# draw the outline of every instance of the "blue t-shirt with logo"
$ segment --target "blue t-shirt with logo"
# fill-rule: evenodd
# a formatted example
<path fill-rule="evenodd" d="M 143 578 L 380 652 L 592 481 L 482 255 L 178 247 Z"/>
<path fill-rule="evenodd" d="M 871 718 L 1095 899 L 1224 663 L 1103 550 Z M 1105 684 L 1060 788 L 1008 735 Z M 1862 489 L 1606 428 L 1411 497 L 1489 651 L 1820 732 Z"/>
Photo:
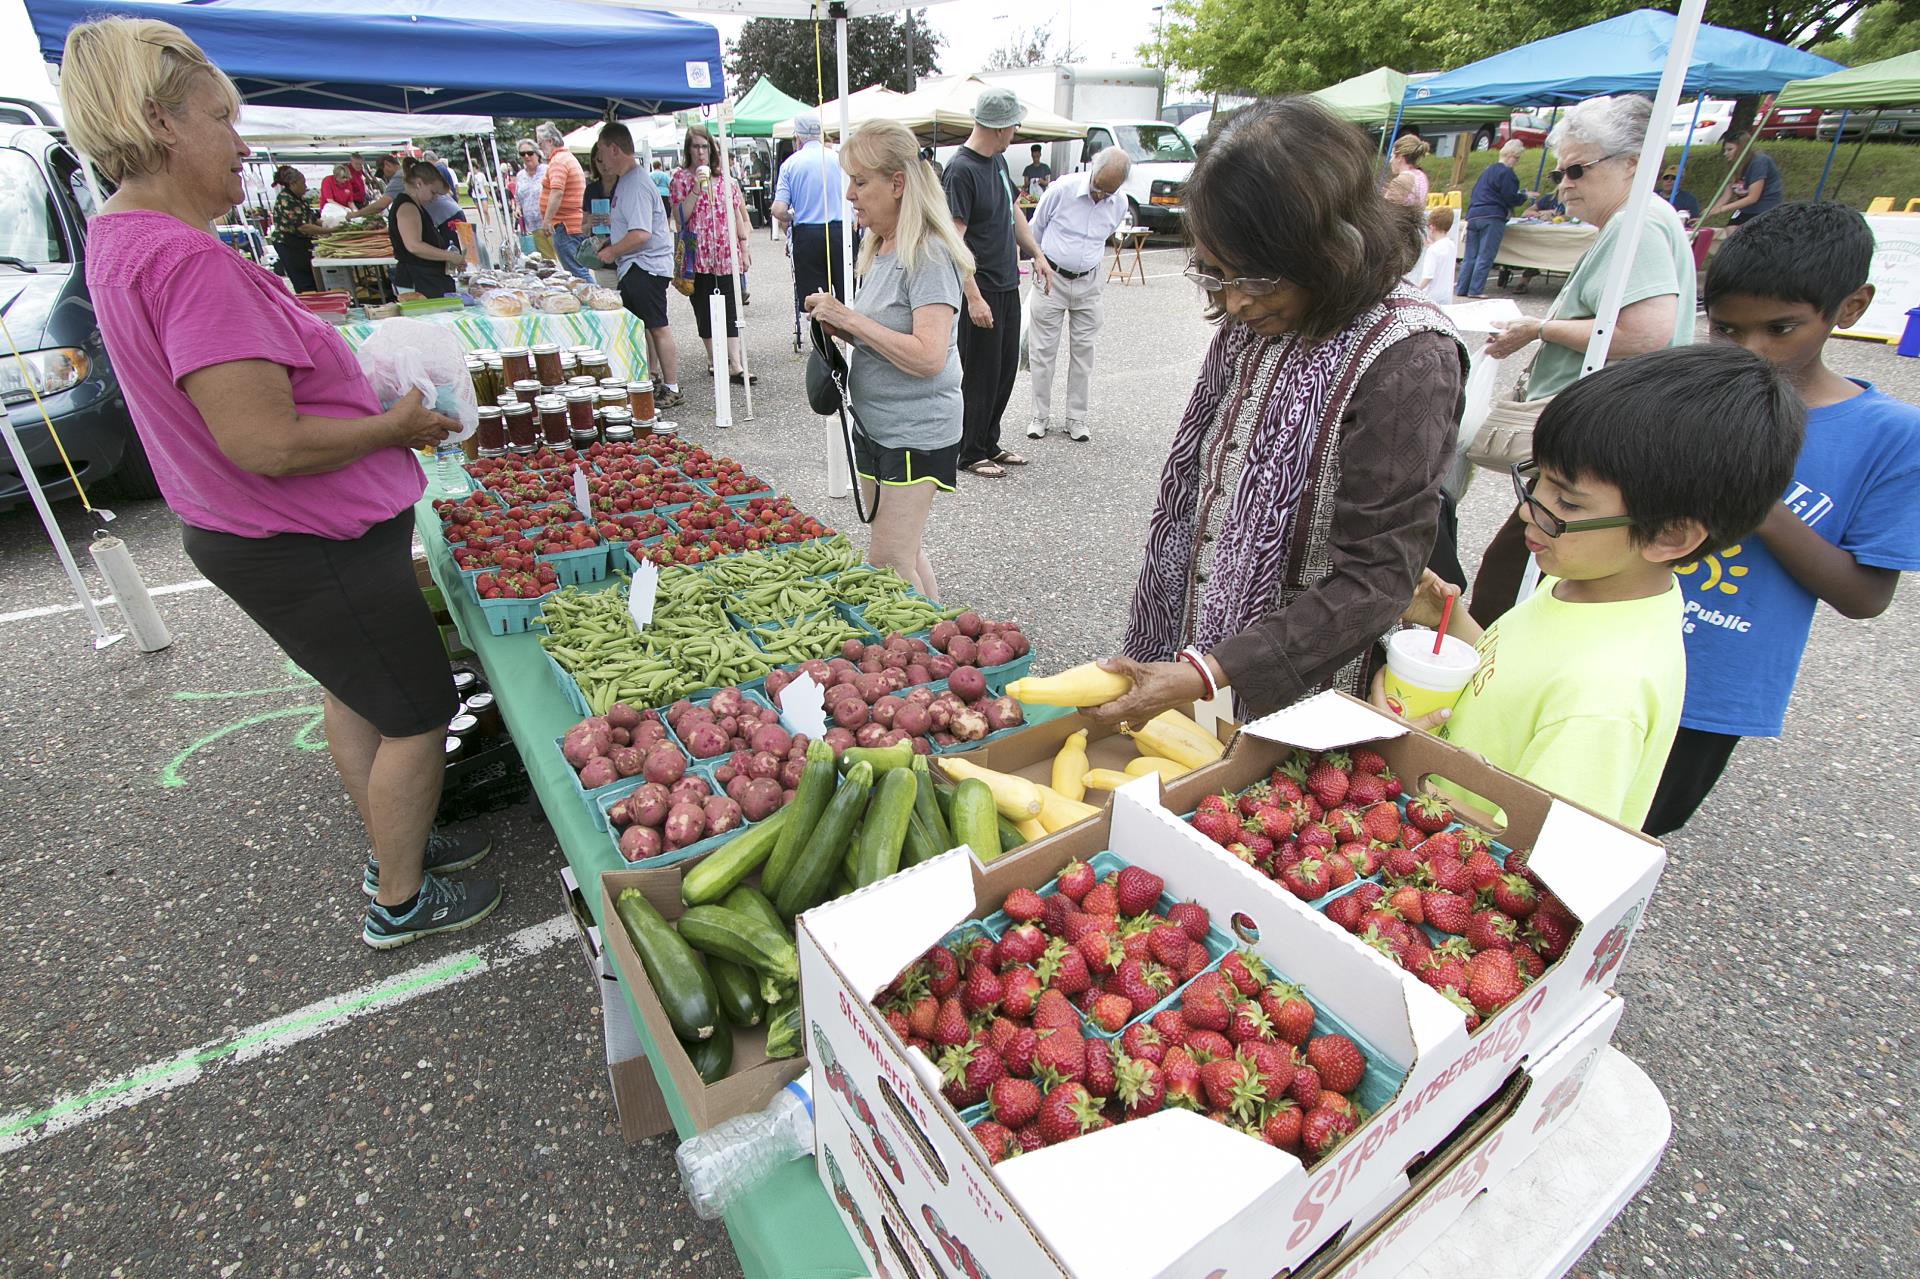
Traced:
<path fill-rule="evenodd" d="M 1685 601 L 1685 639 L 1688 667 L 1682 727 L 1737 736 L 1779 737 L 1818 598 L 1786 571 L 1757 536 L 1678 571 Z M 1861 384 L 1862 394 L 1809 412 L 1804 443 L 1784 502 L 1807 526 L 1866 566 L 1905 571 L 1920 569 L 1920 409 Z"/>

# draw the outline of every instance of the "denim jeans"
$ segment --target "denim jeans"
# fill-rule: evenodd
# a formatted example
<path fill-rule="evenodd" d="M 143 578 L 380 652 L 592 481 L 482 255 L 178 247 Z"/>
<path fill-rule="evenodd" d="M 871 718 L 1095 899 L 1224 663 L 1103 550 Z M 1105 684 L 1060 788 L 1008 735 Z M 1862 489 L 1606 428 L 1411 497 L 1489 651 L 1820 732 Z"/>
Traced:
<path fill-rule="evenodd" d="M 577 262 L 575 255 L 577 247 L 584 237 L 567 231 L 561 226 L 556 224 L 551 229 L 551 235 L 558 259 L 563 268 L 580 279 L 592 282 L 592 277 L 588 268 L 581 265 Z"/>
<path fill-rule="evenodd" d="M 1504 235 L 1506 220 L 1498 218 L 1482 218 L 1467 221 L 1456 283 L 1456 294 L 1463 296 L 1484 294 L 1487 277 Z"/>

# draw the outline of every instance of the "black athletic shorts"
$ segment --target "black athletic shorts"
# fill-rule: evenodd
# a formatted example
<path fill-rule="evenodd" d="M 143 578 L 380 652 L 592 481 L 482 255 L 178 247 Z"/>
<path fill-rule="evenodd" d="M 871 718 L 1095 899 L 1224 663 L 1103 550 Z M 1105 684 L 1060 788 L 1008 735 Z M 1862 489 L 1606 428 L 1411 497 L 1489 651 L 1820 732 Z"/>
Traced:
<path fill-rule="evenodd" d="M 401 738 L 442 731 L 458 710 L 450 664 L 412 566 L 413 511 L 409 508 L 351 541 L 291 533 L 256 539 L 184 526 L 183 546 L 197 569 L 259 625 L 295 663 L 341 703 L 374 725 L 384 738 Z"/>
<path fill-rule="evenodd" d="M 666 277 L 655 275 L 637 266 L 631 266 L 619 276 L 619 291 L 624 307 L 637 317 L 646 329 L 661 329 L 669 327 L 666 299 L 666 291 L 670 282 Z"/>
<path fill-rule="evenodd" d="M 951 492 L 956 490 L 960 442 L 937 449 L 888 448 L 875 443 L 863 433 L 855 437 L 855 458 L 857 472 L 864 478 L 882 485 L 902 486 L 931 481 L 939 490 Z"/>

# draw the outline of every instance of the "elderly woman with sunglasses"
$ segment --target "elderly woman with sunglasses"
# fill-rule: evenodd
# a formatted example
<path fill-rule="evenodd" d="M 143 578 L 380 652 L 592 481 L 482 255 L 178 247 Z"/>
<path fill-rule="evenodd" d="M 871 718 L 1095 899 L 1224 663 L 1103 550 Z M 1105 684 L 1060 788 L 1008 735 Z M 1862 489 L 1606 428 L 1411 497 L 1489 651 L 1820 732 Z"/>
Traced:
<path fill-rule="evenodd" d="M 1538 406 L 1577 380 L 1624 226 L 1619 214 L 1627 202 L 1651 115 L 1650 102 L 1639 96 L 1589 98 L 1569 109 L 1547 140 L 1559 166 L 1548 173 L 1568 214 L 1599 228 L 1599 234 L 1575 267 L 1544 317 L 1514 320 L 1487 342 L 1486 353 L 1502 359 L 1540 342 L 1516 398 Z M 1693 342 L 1696 286 L 1690 237 L 1675 209 L 1664 200 L 1649 200 L 1608 355 L 1608 362 Z M 1514 604 L 1527 559 L 1517 514 L 1498 532 L 1486 550 L 1474 587 L 1471 612 L 1485 626 Z"/>
<path fill-rule="evenodd" d="M 1197 164 L 1185 192 L 1195 280 L 1219 326 L 1173 440 L 1161 481 L 1120 657 L 1102 665 L 1131 679 L 1131 690 L 1088 713 L 1099 722 L 1141 724 L 1161 710 L 1199 700 L 1230 684 L 1240 717 L 1268 713 L 1327 687 L 1363 694 L 1375 641 L 1395 625 L 1432 550 L 1461 404 L 1466 355 L 1444 314 L 1400 280 L 1419 254 L 1421 214 L 1407 205 L 1381 201 L 1369 139 L 1306 97 L 1260 102 L 1235 114 Z"/>

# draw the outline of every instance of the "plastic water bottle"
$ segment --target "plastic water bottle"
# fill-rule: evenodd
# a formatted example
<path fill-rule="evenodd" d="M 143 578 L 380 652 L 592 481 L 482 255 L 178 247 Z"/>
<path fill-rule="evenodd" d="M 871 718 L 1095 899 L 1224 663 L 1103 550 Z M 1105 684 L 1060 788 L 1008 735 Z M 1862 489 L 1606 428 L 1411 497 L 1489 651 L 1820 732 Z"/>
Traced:
<path fill-rule="evenodd" d="M 436 445 L 433 456 L 434 476 L 440 489 L 448 495 L 456 497 L 466 494 L 470 487 L 464 468 L 465 454 L 459 442 L 450 438 Z"/>
<path fill-rule="evenodd" d="M 785 1162 L 813 1155 L 814 1137 L 810 1076 L 788 1083 L 763 1111 L 736 1117 L 681 1143 L 675 1154 L 684 1190 L 697 1215 L 705 1221 L 720 1218 L 734 1198 L 757 1184 Z"/>

